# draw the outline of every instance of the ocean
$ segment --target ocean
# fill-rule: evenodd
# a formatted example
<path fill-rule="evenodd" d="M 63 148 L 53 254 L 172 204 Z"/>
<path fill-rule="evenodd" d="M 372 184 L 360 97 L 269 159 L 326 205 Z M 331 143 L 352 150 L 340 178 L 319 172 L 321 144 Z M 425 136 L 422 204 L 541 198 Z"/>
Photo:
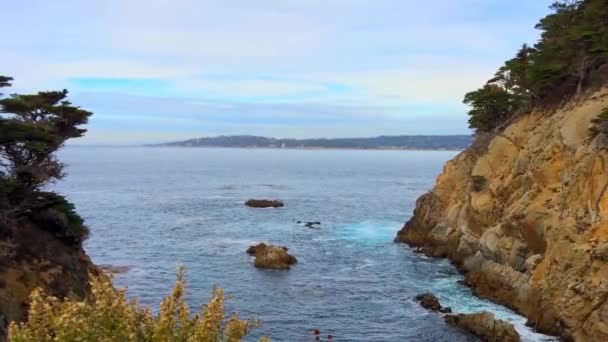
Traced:
<path fill-rule="evenodd" d="M 188 286 L 187 301 L 196 310 L 209 299 L 213 286 L 219 286 L 228 294 L 227 311 L 238 313 L 242 318 L 259 319 L 263 323 L 248 336 L 247 342 L 268 334 L 274 341 L 312 341 L 312 329 L 319 329 L 323 335 L 332 334 L 335 341 L 477 341 L 473 336 L 446 325 L 440 315 L 426 311 L 412 297 L 423 292 L 431 292 L 457 313 L 489 311 L 514 323 L 525 341 L 546 341 L 548 337 L 533 332 L 523 325 L 526 319 L 505 308 L 473 296 L 468 288 L 457 282 L 463 278 L 449 262 L 422 256 L 406 245 L 393 243 L 393 237 L 412 213 L 417 197 L 430 190 L 444 163 L 459 153 L 452 151 L 398 151 L 113 147 L 85 147 L 67 146 L 58 155 L 67 165 L 67 178 L 52 187 L 73 201 L 92 232 L 84 247 L 95 263 L 129 267 L 129 271 L 116 275 L 116 286 L 128 288 L 128 295 L 155 309 L 174 283 L 177 267 L 186 266 Z M 299 262 L 289 271 L 257 270 L 245 250 L 258 241 L 288 246 Z M 281 199 L 286 207 L 275 209 L 252 209 L 242 204 L 250 198 Z M 308 229 L 296 221 L 321 221 L 321 229 Z"/>

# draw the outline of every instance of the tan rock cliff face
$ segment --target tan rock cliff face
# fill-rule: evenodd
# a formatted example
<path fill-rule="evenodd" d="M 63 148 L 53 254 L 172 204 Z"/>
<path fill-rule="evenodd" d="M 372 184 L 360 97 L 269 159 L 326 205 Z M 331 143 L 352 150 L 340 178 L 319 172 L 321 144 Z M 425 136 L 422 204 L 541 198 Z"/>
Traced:
<path fill-rule="evenodd" d="M 503 130 L 490 137 L 480 138 L 469 148 L 447 163 L 433 190 L 419 199 L 413 216 L 399 233 L 396 240 L 420 247 L 429 255 L 447 257 L 459 265 L 466 274 L 466 280 L 478 295 L 498 301 L 521 312 L 541 331 L 562 335 L 568 340 L 583 341 L 608 341 L 608 151 L 598 148 L 599 138 L 589 140 L 590 123 L 608 104 L 608 88 L 582 99 L 574 101 L 558 110 L 533 112 L 516 119 Z"/>

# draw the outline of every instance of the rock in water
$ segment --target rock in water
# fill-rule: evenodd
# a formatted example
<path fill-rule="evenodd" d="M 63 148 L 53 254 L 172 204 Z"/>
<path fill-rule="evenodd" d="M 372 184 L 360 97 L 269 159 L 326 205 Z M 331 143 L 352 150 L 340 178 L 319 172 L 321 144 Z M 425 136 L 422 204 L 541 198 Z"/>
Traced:
<path fill-rule="evenodd" d="M 449 307 L 443 308 L 440 303 L 437 297 L 430 293 L 424 293 L 416 296 L 415 298 L 420 304 L 423 307 L 432 311 L 446 313 L 451 313 L 451 308 Z"/>
<path fill-rule="evenodd" d="M 290 269 L 290 266 L 297 263 L 297 259 L 288 253 L 288 247 L 268 245 L 264 243 L 259 243 L 261 244 L 251 246 L 247 249 L 247 253 L 255 257 L 254 266 L 258 268 L 271 269 L 286 270 Z"/>
<path fill-rule="evenodd" d="M 315 229 L 320 229 L 319 224 L 320 226 L 321 222 L 315 221 L 313 222 L 306 222 L 305 225 L 306 228 Z"/>
<path fill-rule="evenodd" d="M 445 319 L 448 324 L 462 328 L 480 337 L 483 341 L 492 342 L 520 342 L 521 340 L 520 336 L 511 323 L 495 318 L 494 314 L 487 312 L 483 312 L 481 313 L 467 314 L 449 315 L 445 316 Z"/>
<path fill-rule="evenodd" d="M 278 200 L 256 199 L 251 199 L 244 203 L 246 205 L 253 208 L 276 208 L 283 207 L 284 203 L 283 202 Z"/>

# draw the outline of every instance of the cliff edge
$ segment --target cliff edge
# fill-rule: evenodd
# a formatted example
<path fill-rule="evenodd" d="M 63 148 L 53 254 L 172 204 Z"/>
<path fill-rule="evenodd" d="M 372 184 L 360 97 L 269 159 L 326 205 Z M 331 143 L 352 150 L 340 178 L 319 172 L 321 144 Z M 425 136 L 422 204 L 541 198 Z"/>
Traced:
<path fill-rule="evenodd" d="M 0 341 L 6 338 L 6 324 L 11 321 L 22 321 L 26 318 L 29 302 L 30 293 L 36 288 L 40 288 L 50 295 L 60 298 L 82 299 L 90 293 L 89 284 L 89 275 L 103 276 L 98 267 L 93 264 L 80 245 L 70 244 L 58 238 L 53 234 L 38 228 L 35 224 L 25 223 L 7 231 L 3 231 L 5 235 L 0 241 Z"/>
<path fill-rule="evenodd" d="M 566 340 L 583 341 L 608 341 L 608 150 L 602 148 L 604 136 L 589 137 L 592 122 L 608 105 L 608 88 L 583 97 L 555 110 L 538 110 L 517 117 L 497 132 L 478 137 L 472 146 L 447 163 L 433 190 L 418 199 L 413 216 L 398 234 L 395 240 L 419 247 L 427 255 L 449 258 L 466 273 L 466 281 L 479 296 L 491 299 L 513 308 L 529 318 L 529 323 L 540 331 L 563 336 Z"/>

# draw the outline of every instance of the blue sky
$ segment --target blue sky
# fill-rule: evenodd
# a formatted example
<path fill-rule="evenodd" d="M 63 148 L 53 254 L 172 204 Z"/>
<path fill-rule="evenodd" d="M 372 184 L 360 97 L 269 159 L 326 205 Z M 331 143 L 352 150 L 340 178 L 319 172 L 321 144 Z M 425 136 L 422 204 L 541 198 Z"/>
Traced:
<path fill-rule="evenodd" d="M 165 141 L 223 134 L 250 134 L 281 137 L 336 137 L 411 134 L 468 134 L 466 109 L 461 102 L 463 94 L 480 86 L 523 42 L 534 43 L 539 37 L 533 25 L 547 13 L 551 0 L 300 0 L 86 0 L 25 0 L 3 2 L 3 46 L 0 55 L 0 73 L 15 77 L 13 92 L 68 88 L 74 103 L 94 112 L 87 137 L 79 143 L 117 144 Z"/>

